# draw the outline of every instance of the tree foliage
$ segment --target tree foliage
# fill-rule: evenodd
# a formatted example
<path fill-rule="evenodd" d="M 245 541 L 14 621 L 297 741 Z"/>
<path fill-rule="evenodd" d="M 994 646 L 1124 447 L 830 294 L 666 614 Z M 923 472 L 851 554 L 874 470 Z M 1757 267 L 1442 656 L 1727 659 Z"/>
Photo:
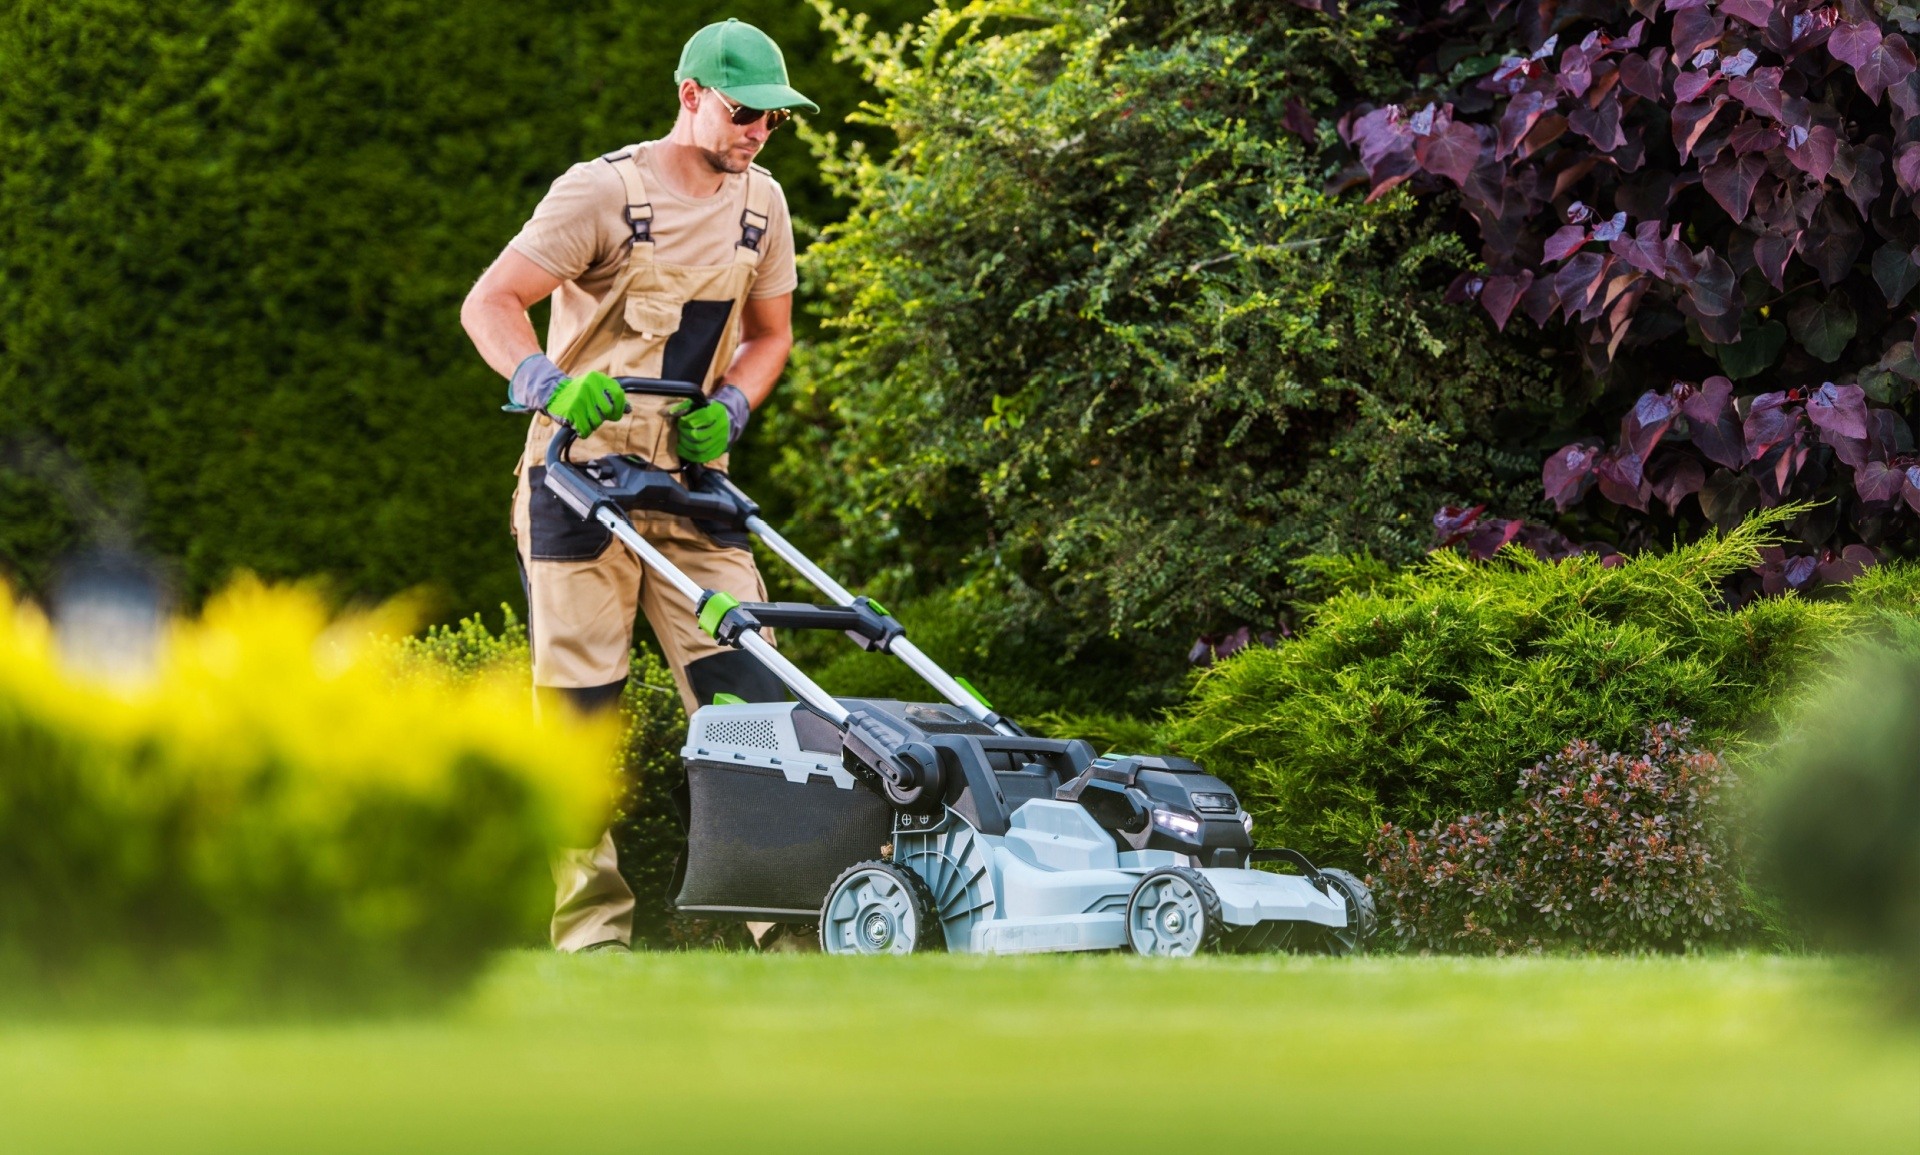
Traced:
<path fill-rule="evenodd" d="M 1609 393 L 1580 432 L 1618 437 L 1586 436 L 1547 457 L 1543 485 L 1561 511 L 1581 507 L 1622 546 L 1643 546 L 1714 525 L 1724 530 L 1758 507 L 1819 498 L 1831 507 L 1794 527 L 1794 588 L 1806 588 L 1852 544 L 1906 551 L 1920 510 L 1920 472 L 1910 422 L 1919 374 L 1909 296 L 1920 281 L 1920 76 L 1912 46 L 1920 10 L 1903 3 L 1871 7 L 1862 0 L 1602 0 L 1573 4 L 1411 0 L 1400 51 L 1413 79 L 1380 92 L 1341 121 L 1373 197 L 1404 187 L 1458 199 L 1486 264 L 1455 284 L 1502 328 L 1519 312 L 1540 326 L 1561 322 Z"/>
<path fill-rule="evenodd" d="M 1164 637 L 1274 620 L 1302 555 L 1352 547 L 1406 560 L 1426 547 L 1425 514 L 1446 495 L 1492 491 L 1518 500 L 1531 462 L 1504 463 L 1484 446 L 1501 419 L 1551 394 L 1548 370 L 1439 304 L 1439 291 L 1467 257 L 1456 240 L 1419 226 L 1404 195 L 1365 204 L 1322 192 L 1331 111 L 1380 65 L 1389 15 L 1375 4 L 1342 19 L 1283 5 L 1216 3 L 944 4 L 902 38 L 843 26 L 843 43 L 883 95 L 862 118 L 893 130 L 899 146 L 883 154 L 820 137 L 824 171 L 855 207 L 808 255 L 805 272 L 825 334 L 802 365 L 778 471 L 822 537 L 837 528 L 842 559 L 911 593 L 969 579 L 989 584 L 1008 624 L 1056 622 L 1068 647 L 1093 636 Z"/>

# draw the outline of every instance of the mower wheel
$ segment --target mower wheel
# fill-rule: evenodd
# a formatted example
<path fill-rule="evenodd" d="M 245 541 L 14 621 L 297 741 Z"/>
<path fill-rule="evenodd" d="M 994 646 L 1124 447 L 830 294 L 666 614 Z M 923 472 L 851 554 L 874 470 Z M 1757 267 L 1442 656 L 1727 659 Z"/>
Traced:
<path fill-rule="evenodd" d="M 1348 913 L 1348 925 L 1343 928 L 1328 930 L 1327 937 L 1331 953 L 1342 955 L 1363 951 L 1377 928 L 1376 907 L 1369 887 L 1359 878 L 1350 872 L 1336 868 L 1322 868 L 1320 874 L 1345 900 Z"/>
<path fill-rule="evenodd" d="M 1147 873 L 1133 889 L 1126 908 L 1128 942 L 1138 954 L 1168 957 L 1190 957 L 1218 946 L 1224 931 L 1221 903 L 1216 892 L 1200 871 L 1187 867 L 1163 867 Z"/>
<path fill-rule="evenodd" d="M 819 928 L 821 948 L 827 954 L 901 954 L 937 949 L 942 939 L 932 897 L 924 881 L 912 871 L 887 861 L 875 860 L 859 863 L 843 872 L 830 889 L 822 907 Z"/>

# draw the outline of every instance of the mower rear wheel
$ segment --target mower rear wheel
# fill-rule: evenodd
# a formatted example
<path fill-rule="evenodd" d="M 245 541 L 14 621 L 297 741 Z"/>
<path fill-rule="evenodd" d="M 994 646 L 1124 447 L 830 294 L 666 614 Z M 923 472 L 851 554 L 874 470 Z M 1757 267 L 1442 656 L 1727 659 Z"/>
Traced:
<path fill-rule="evenodd" d="M 1221 904 L 1216 892 L 1200 871 L 1187 867 L 1165 867 L 1148 872 L 1136 885 L 1127 903 L 1126 918 L 1128 941 L 1137 954 L 1166 957 L 1189 957 L 1214 948 L 1220 942 L 1224 929 Z"/>
<path fill-rule="evenodd" d="M 1377 926 L 1377 912 L 1370 888 L 1359 878 L 1350 872 L 1336 868 L 1322 868 L 1320 873 L 1343 898 L 1347 906 L 1348 922 L 1345 928 L 1328 928 L 1327 937 L 1332 953 L 1342 955 L 1363 951 Z"/>
<path fill-rule="evenodd" d="M 940 941 L 939 925 L 933 914 L 934 905 L 926 884 L 912 871 L 884 860 L 861 862 L 843 872 L 830 889 L 822 907 L 819 928 L 821 948 L 827 954 L 902 954 L 936 949 Z"/>

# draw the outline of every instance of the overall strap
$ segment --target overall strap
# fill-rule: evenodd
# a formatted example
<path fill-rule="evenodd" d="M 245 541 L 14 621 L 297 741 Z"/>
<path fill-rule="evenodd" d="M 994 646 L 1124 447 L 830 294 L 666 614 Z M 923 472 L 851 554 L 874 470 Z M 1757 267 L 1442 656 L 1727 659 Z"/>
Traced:
<path fill-rule="evenodd" d="M 770 172 L 754 163 L 749 168 L 747 175 L 746 205 L 742 213 L 740 222 L 742 236 L 735 249 L 735 264 L 756 269 L 763 254 L 765 238 L 770 224 L 769 210 L 771 205 L 772 187 Z"/>
<path fill-rule="evenodd" d="M 650 259 L 653 251 L 651 229 L 654 212 L 638 166 L 638 149 L 634 148 L 619 153 L 609 154 L 601 159 L 613 165 L 622 179 L 626 201 L 623 211 L 623 218 L 630 231 L 629 244 L 629 260 L 641 254 Z"/>
<path fill-rule="evenodd" d="M 602 161 L 612 164 L 623 180 L 626 202 L 622 214 L 631 232 L 628 242 L 628 253 L 619 273 L 588 322 L 576 333 L 565 349 L 550 354 L 555 363 L 568 373 L 576 370 L 573 360 L 618 311 L 624 308 L 629 288 L 638 272 L 652 264 L 654 248 L 651 232 L 653 209 L 638 169 L 637 148 L 601 156 Z"/>

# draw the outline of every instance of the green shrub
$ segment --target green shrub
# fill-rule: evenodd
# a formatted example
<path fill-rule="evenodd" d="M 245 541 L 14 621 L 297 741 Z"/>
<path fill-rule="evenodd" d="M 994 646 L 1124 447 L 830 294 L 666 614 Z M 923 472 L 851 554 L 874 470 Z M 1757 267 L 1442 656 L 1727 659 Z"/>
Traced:
<path fill-rule="evenodd" d="M 1864 648 L 1834 685 L 1805 702 L 1768 761 L 1776 776 L 1763 827 L 1767 882 L 1796 926 L 1827 945 L 1882 954 L 1895 960 L 1912 996 L 1920 1006 L 1920 708 L 1920 665 L 1908 636 L 1901 645 Z"/>
<path fill-rule="evenodd" d="M 398 669 L 367 618 L 330 622 L 316 595 L 243 583 L 212 599 L 200 620 L 173 627 L 152 680 L 135 685 L 89 681 L 64 668 L 43 619 L 0 599 L 0 948 L 0 997 L 14 1009 L 127 1003 L 214 1010 L 376 1008 L 430 1001 L 461 989 L 494 949 L 532 941 L 550 908 L 549 850 L 587 837 L 604 815 L 611 732 L 557 717 L 535 720 L 523 682 L 475 675 L 457 685 Z"/>
<path fill-rule="evenodd" d="M 1377 3 L 1338 19 L 1295 6 L 1180 0 L 1164 3 L 991 3 L 940 6 L 905 38 L 843 36 L 885 99 L 867 115 L 899 137 L 891 153 L 842 148 L 822 137 L 823 170 L 856 207 L 808 253 L 803 269 L 827 338 L 797 363 L 776 471 L 821 539 L 837 526 L 837 556 L 856 572 L 882 577 L 901 598 L 969 580 L 989 580 L 1011 619 L 1062 632 L 1068 644 L 1115 633 L 1174 653 L 1221 623 L 1272 621 L 1302 556 L 1357 547 L 1400 562 L 1423 551 L 1434 506 L 1467 493 L 1529 503 L 1535 462 L 1517 462 L 1510 478 L 1481 446 L 1496 424 L 1551 396 L 1549 370 L 1438 297 L 1468 256 L 1458 241 L 1429 231 L 1398 194 L 1369 205 L 1321 191 L 1331 172 L 1318 156 L 1338 95 L 1379 64 L 1391 22 Z"/>
<path fill-rule="evenodd" d="M 1580 741 L 1521 773 L 1507 809 L 1463 815 L 1419 831 L 1387 824 L 1369 851 L 1383 931 L 1398 946 L 1442 951 L 1507 952 L 1555 947 L 1613 950 L 1679 950 L 1741 943 L 1757 925 L 1747 908 L 1737 836 L 1742 824 L 1731 810 L 1740 784 L 1718 755 L 1692 747 L 1686 722 L 1649 727 L 1635 755 L 1616 754 Z"/>
<path fill-rule="evenodd" d="M 1507 802 L 1515 774 L 1577 740 L 1623 750 L 1648 724 L 1665 719 L 1692 718 L 1696 742 L 1733 753 L 1769 732 L 1776 716 L 1822 669 L 1815 660 L 1850 639 L 1891 629 L 1920 610 L 1920 568 L 1898 563 L 1871 569 L 1852 586 L 1848 600 L 1762 599 L 1729 613 L 1716 596 L 1719 580 L 1755 563 L 1775 524 L 1801 510 L 1785 506 L 1718 537 L 1609 565 L 1589 556 L 1551 564 L 1513 547 L 1484 564 L 1445 550 L 1396 575 L 1339 591 L 1317 608 L 1299 637 L 1271 649 L 1253 648 L 1203 673 L 1167 728 L 1174 744 L 1235 784 L 1255 815 L 1259 840 L 1354 862 L 1385 821 L 1417 829 L 1470 811 L 1492 811 Z"/>

